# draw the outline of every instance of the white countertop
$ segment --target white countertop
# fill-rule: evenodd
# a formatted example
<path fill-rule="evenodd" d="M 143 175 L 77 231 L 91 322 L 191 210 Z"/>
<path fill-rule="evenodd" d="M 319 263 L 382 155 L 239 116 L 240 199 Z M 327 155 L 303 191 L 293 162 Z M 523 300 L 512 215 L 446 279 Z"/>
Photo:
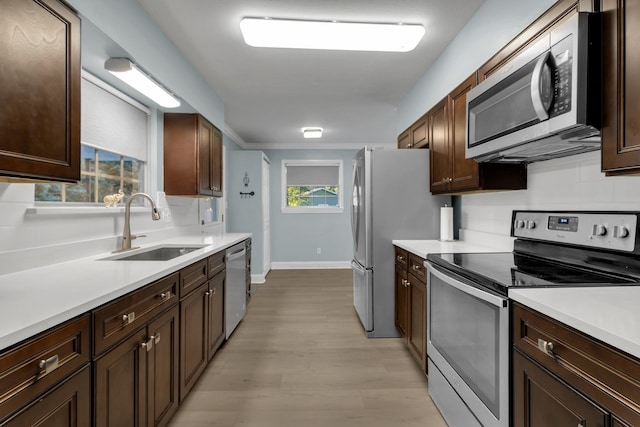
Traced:
<path fill-rule="evenodd" d="M 206 245 L 205 247 L 168 261 L 132 261 L 100 260 L 113 254 L 107 253 L 0 276 L 0 350 L 10 346 L 54 326 L 181 269 L 197 261 L 251 237 L 249 233 L 229 233 L 216 236 L 206 235 L 183 236 L 147 245 L 141 245 L 141 249 L 164 245 Z"/>
<path fill-rule="evenodd" d="M 393 240 L 392 244 L 408 251 L 422 258 L 426 258 L 428 254 L 435 253 L 463 253 L 486 252 L 504 252 L 494 248 L 473 244 L 463 241 L 451 241 L 429 240 Z"/>
<path fill-rule="evenodd" d="M 623 287 L 593 287 L 571 288 L 530 288 L 510 289 L 508 294 L 510 298 L 522 304 L 632 355 L 640 358 L 640 311 L 637 306 L 640 299 L 640 286 L 625 286 Z"/>

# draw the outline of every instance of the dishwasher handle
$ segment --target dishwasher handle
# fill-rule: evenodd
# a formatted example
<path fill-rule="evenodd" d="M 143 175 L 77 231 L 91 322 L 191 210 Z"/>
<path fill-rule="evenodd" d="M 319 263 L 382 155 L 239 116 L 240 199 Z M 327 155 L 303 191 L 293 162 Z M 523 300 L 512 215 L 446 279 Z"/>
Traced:
<path fill-rule="evenodd" d="M 235 252 L 229 253 L 228 252 L 226 256 L 228 261 L 231 261 L 245 256 L 246 252 L 246 249 L 244 248 L 240 250 Z"/>

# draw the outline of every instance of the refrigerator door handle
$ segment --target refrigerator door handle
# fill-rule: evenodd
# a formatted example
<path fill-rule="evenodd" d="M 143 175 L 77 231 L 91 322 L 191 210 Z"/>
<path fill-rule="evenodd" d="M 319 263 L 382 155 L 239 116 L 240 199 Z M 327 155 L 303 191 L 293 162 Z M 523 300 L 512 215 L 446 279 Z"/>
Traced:
<path fill-rule="evenodd" d="M 357 253 L 359 228 L 360 206 L 360 197 L 359 192 L 360 186 L 358 180 L 357 166 L 357 162 L 353 162 L 352 185 L 351 215 L 351 224 L 353 239 L 354 254 Z"/>
<path fill-rule="evenodd" d="M 357 262 L 352 260 L 351 264 L 352 268 L 356 269 L 359 272 L 365 275 L 366 269 Z"/>

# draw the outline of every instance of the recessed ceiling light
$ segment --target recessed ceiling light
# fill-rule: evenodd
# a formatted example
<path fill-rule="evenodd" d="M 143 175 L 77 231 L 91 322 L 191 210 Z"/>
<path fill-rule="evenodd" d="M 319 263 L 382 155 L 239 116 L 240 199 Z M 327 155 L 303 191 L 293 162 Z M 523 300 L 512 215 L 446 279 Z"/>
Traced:
<path fill-rule="evenodd" d="M 324 21 L 316 21 L 252 18 L 243 18 L 239 24 L 246 44 L 257 47 L 340 50 L 402 52 L 407 52 L 413 50 L 425 34 L 424 26 L 416 24 L 389 24 Z"/>
<path fill-rule="evenodd" d="M 126 58 L 110 58 L 104 64 L 105 69 L 136 90 L 149 98 L 161 106 L 168 108 L 175 108 L 180 106 L 180 101 L 175 97 L 161 85 L 148 75 L 142 71 L 132 62 Z"/>
<path fill-rule="evenodd" d="M 304 128 L 303 130 L 303 134 L 304 138 L 321 138 L 322 136 L 323 129 L 318 127 L 314 127 L 316 128 Z"/>

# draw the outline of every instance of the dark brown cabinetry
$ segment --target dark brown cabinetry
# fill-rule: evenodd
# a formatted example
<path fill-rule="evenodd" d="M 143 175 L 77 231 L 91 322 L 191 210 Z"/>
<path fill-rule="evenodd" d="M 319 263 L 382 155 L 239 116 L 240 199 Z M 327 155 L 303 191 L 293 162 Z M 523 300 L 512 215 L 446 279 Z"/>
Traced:
<path fill-rule="evenodd" d="M 179 314 L 177 303 L 178 274 L 174 274 L 153 284 L 118 299 L 94 311 L 96 360 L 94 364 L 94 414 L 96 427 L 111 427 L 127 425 L 156 427 L 166 425 L 178 406 Z"/>
<path fill-rule="evenodd" d="M 640 86 L 637 76 L 640 71 L 640 51 L 637 46 L 637 42 L 640 37 L 640 5 L 634 0 L 601 0 L 603 43 L 603 115 L 602 138 L 602 169 L 607 175 L 636 174 L 640 173 L 640 123 L 637 119 L 640 115 L 640 105 L 638 101 Z"/>
<path fill-rule="evenodd" d="M 181 299 L 180 306 L 180 399 L 181 402 L 193 387 L 211 359 L 224 340 L 225 336 L 224 321 L 224 284 L 226 275 L 225 262 L 225 252 L 221 251 L 200 262 L 182 270 L 181 277 L 183 273 L 190 273 L 189 276 L 194 277 L 193 271 L 201 271 L 201 263 L 205 269 L 204 275 L 198 275 L 198 281 L 192 281 L 194 290 Z"/>
<path fill-rule="evenodd" d="M 0 105 L 0 176 L 72 182 L 80 180 L 80 18 L 62 2 L 54 0 L 3 0 L 0 16 L 0 55 L 2 62 L 0 69 L 0 91 L 2 98 Z"/>
<path fill-rule="evenodd" d="M 87 364 L 83 369 L 42 396 L 5 422 L 0 425 L 4 427 L 38 427 L 42 426 L 53 427 L 91 427 L 91 381 L 90 368 Z"/>
<path fill-rule="evenodd" d="M 476 84 L 476 77 L 475 72 L 456 88 L 445 98 L 433 107 L 428 114 L 430 118 L 429 122 L 430 148 L 430 189 L 433 194 L 456 194 L 469 192 L 526 189 L 527 175 L 526 166 L 522 164 L 479 163 L 466 157 L 466 95 Z"/>
<path fill-rule="evenodd" d="M 91 359 L 90 316 L 85 315 L 36 336 L 17 346 L 0 354 L 0 423 L 13 413 L 24 408 L 31 402 L 37 399 L 47 400 L 39 408 L 49 407 L 50 402 L 58 402 L 61 397 L 67 395 L 71 388 L 80 387 L 76 381 L 73 386 L 65 386 L 65 391 L 54 392 L 45 398 L 43 394 L 86 366 Z M 80 399 L 73 408 L 81 418 L 83 413 L 90 413 L 90 400 Z M 25 420 L 36 420 L 30 415 L 21 415 L 16 419 Z M 27 423 L 22 424 L 14 419 L 10 425 L 32 425 Z M 28 409 L 27 412 L 32 413 L 37 410 Z"/>
<path fill-rule="evenodd" d="M 408 129 L 401 133 L 398 137 L 398 144 L 397 142 L 398 149 L 402 149 L 411 148 L 411 136 L 410 129 Z"/>
<path fill-rule="evenodd" d="M 397 247 L 395 247 L 395 324 L 410 352 L 425 372 L 426 370 L 426 350 L 427 302 L 426 273 L 424 265 L 424 259 Z"/>
<path fill-rule="evenodd" d="M 428 148 L 429 144 L 428 135 L 428 115 L 426 114 L 419 119 L 408 129 L 398 137 L 398 148 Z"/>
<path fill-rule="evenodd" d="M 222 149 L 223 141 L 221 132 L 203 117 L 197 114 L 166 113 L 164 117 L 164 188 L 167 195 L 190 196 L 222 196 Z"/>
<path fill-rule="evenodd" d="M 623 426 L 640 425 L 640 360 L 524 306 L 514 302 L 513 309 L 513 425 L 530 427 L 556 425 L 609 426 Z"/>

